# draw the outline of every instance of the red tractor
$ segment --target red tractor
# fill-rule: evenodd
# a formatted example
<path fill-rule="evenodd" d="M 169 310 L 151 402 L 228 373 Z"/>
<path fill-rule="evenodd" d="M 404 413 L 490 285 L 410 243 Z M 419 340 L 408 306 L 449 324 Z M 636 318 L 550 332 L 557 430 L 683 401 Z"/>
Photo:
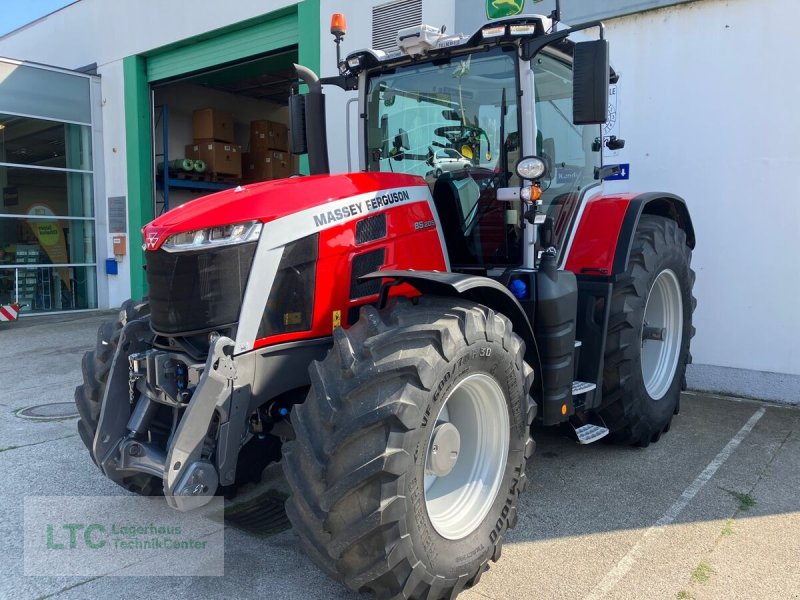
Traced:
<path fill-rule="evenodd" d="M 559 30 L 547 16 L 494 21 L 471 36 L 451 36 L 426 25 L 399 31 L 397 52 L 359 51 L 340 61 L 340 76 L 321 80 L 302 66 L 297 71 L 310 90 L 290 100 L 294 150 L 308 153 L 312 175 L 244 186 L 202 198 L 162 215 L 143 229 L 149 299 L 125 304 L 118 320 L 101 326 L 96 350 L 83 357 L 84 383 L 76 389 L 80 435 L 104 475 L 140 494 L 163 494 L 170 505 L 184 511 L 259 475 L 268 463 L 281 459 L 292 494 L 285 507 L 304 548 L 318 566 L 350 588 L 385 598 L 449 598 L 476 584 L 517 520 L 518 499 L 527 487 L 526 464 L 534 449 L 531 423 L 562 426 L 582 444 L 601 439 L 646 447 L 668 430 L 678 407 L 692 334 L 694 230 L 684 200 L 670 193 L 603 194 L 603 181 L 616 170 L 602 164 L 602 146 L 620 147 L 623 141 L 602 136 L 612 72 L 601 22 Z M 329 175 L 322 85 L 359 91 L 360 170 L 347 174 Z M 437 160 L 449 154 L 462 162 L 443 170 Z M 600 29 L 600 40 L 577 41 L 591 27 Z"/>

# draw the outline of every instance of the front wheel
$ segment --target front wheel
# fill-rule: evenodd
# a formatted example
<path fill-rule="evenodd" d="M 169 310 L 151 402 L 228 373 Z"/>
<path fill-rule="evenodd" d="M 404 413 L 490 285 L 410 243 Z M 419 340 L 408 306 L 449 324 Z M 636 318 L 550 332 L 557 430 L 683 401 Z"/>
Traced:
<path fill-rule="evenodd" d="M 122 305 L 116 319 L 103 322 L 98 330 L 95 350 L 86 352 L 82 360 L 83 383 L 77 386 L 74 393 L 74 400 L 80 417 L 77 424 L 78 434 L 94 460 L 93 446 L 107 381 L 123 328 L 130 320 L 149 319 L 150 307 L 146 300 L 138 303 L 128 299 Z M 143 495 L 159 495 L 163 493 L 162 483 L 160 479 L 149 475 L 138 473 L 125 478 L 120 485 L 132 492 Z"/>
<path fill-rule="evenodd" d="M 653 215 L 642 215 L 637 228 L 627 270 L 616 282 L 613 289 L 604 367 L 603 404 L 600 413 L 611 432 L 609 441 L 644 446 L 657 440 L 669 428 L 673 414 L 677 413 L 686 366 L 690 359 L 689 347 L 694 331 L 691 318 L 696 303 L 692 292 L 695 275 L 691 268 L 691 250 L 687 244 L 685 234 L 673 220 Z"/>
<path fill-rule="evenodd" d="M 292 417 L 297 439 L 284 445 L 284 468 L 292 493 L 286 509 L 307 553 L 323 570 L 355 591 L 371 591 L 381 598 L 450 598 L 477 582 L 490 560 L 498 560 L 504 533 L 515 524 L 518 498 L 526 486 L 525 466 L 534 446 L 529 431 L 536 407 L 528 395 L 533 373 L 524 360 L 524 343 L 512 330 L 509 320 L 485 307 L 458 299 L 424 298 L 416 305 L 404 300 L 383 311 L 363 307 L 360 320 L 350 330 L 336 329 L 333 349 L 325 360 L 310 367 L 312 386 L 305 403 L 296 407 Z"/>

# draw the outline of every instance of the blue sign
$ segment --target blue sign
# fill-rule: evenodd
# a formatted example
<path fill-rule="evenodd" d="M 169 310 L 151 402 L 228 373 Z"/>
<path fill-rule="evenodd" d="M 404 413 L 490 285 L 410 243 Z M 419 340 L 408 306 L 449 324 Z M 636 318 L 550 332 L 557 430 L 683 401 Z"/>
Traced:
<path fill-rule="evenodd" d="M 628 180 L 630 172 L 630 167 L 629 163 L 622 163 L 617 166 L 621 169 L 616 174 L 610 175 L 603 178 L 607 181 L 614 180 Z M 612 165 L 606 165 L 609 166 L 614 166 Z"/>

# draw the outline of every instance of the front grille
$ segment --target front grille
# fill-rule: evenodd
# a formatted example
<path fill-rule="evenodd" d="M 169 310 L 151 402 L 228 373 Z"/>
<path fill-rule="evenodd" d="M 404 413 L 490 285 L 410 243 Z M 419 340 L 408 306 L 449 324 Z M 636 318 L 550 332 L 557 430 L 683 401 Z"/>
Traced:
<path fill-rule="evenodd" d="M 172 253 L 161 250 L 146 253 L 147 275 L 151 313 L 151 327 L 155 332 L 163 334 L 185 334 L 193 332 L 208 331 L 237 323 L 246 285 L 253 261 L 257 242 L 250 242 L 245 244 Z"/>

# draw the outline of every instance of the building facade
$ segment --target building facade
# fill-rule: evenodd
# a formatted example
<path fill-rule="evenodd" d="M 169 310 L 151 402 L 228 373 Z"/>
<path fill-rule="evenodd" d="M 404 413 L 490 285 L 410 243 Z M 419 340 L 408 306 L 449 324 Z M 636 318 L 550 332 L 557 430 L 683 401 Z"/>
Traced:
<path fill-rule="evenodd" d="M 617 184 L 619 190 L 666 190 L 683 196 L 691 209 L 698 241 L 694 256 L 697 305 L 689 384 L 695 388 L 800 403 L 800 315 L 793 305 L 800 292 L 795 257 L 800 256 L 800 210 L 793 198 L 793 174 L 800 166 L 800 150 L 794 142 L 800 123 L 789 101 L 800 92 L 800 82 L 785 75 L 785 67 L 775 57 L 796 55 L 800 48 L 791 26 L 798 9 L 791 0 L 698 0 L 692 3 L 663 0 L 562 0 L 562 21 L 575 23 L 604 18 L 614 67 L 619 74 L 609 131 L 626 140 L 626 147 L 604 158 L 628 166 L 629 180 Z M 470 32 L 481 25 L 499 5 L 524 13 L 548 14 L 555 6 L 554 0 L 498 2 L 483 0 L 316 0 L 260 2 L 246 0 L 223 6 L 209 0 L 198 0 L 188 16 L 182 2 L 81 0 L 0 40 L 0 55 L 72 69 L 87 67 L 98 76 L 78 75 L 93 83 L 92 120 L 75 122 L 94 142 L 91 169 L 78 169 L 78 176 L 93 178 L 93 213 L 68 203 L 77 218 L 95 227 L 94 254 L 84 253 L 74 268 L 96 269 L 96 306 L 113 306 L 145 292 L 139 228 L 157 213 L 208 191 L 160 175 L 158 164 L 178 159 L 192 137 L 192 111 L 211 105 L 234 114 L 235 141 L 245 147 L 248 123 L 261 118 L 285 122 L 290 63 L 297 61 L 327 76 L 336 74 L 334 44 L 327 30 L 331 12 L 345 12 L 349 28 L 341 47 L 345 53 L 367 47 L 390 48 L 399 27 L 423 22 L 446 27 L 448 32 Z M 353 94 L 333 88 L 326 92 L 332 170 L 357 169 L 357 137 Z M 106 274 L 106 259 L 114 258 L 113 241 L 124 234 L 127 252 L 116 260 L 117 274 Z M 120 197 L 125 214 L 124 232 L 119 232 Z M 76 307 L 91 306 L 88 290 Z M 79 236 L 76 228 L 63 235 Z"/>

